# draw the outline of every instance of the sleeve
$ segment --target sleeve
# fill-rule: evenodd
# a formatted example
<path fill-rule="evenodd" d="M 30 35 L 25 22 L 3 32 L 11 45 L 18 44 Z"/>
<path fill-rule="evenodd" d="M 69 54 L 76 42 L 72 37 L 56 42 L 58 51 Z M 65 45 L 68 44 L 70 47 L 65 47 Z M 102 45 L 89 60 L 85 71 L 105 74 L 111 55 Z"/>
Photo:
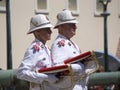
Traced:
<path fill-rule="evenodd" d="M 38 83 L 39 84 L 43 82 L 41 81 L 45 81 L 43 80 L 54 82 L 56 80 L 58 79 L 53 75 L 49 75 L 42 73 L 35 72 L 33 69 L 34 67 L 34 60 L 37 58 L 35 57 L 37 53 L 35 54 L 33 54 L 31 50 L 27 50 L 27 52 L 26 52 L 22 62 L 18 69 L 17 74 L 17 78 L 31 82 Z M 53 79 L 54 80 L 51 79 L 52 77 Z"/>
<path fill-rule="evenodd" d="M 84 74 L 85 73 L 84 69 L 84 65 L 81 63 L 75 63 L 71 64 L 73 72 L 75 73 L 73 74 Z"/>

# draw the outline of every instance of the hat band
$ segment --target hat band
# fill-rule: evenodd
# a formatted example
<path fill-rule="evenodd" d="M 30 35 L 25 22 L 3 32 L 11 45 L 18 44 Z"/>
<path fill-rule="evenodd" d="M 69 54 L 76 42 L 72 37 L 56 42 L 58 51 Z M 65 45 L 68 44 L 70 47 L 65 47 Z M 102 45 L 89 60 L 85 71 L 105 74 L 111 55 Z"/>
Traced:
<path fill-rule="evenodd" d="M 35 25 L 33 26 L 39 27 L 45 25 L 50 24 L 50 22 L 46 22 L 48 23 L 44 23 L 39 25 Z M 34 27 L 30 29 L 36 28 Z"/>
<path fill-rule="evenodd" d="M 66 20 L 57 19 L 63 22 L 65 21 L 69 21 L 76 20 L 75 18 L 73 19 L 64 19 Z"/>

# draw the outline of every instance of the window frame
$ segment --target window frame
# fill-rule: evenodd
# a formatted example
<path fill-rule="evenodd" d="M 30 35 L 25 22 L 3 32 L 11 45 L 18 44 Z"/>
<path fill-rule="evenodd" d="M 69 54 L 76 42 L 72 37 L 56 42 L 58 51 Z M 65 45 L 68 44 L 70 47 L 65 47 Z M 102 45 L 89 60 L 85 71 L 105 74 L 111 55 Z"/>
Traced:
<path fill-rule="evenodd" d="M 38 14 L 42 14 L 40 13 L 45 14 L 49 14 L 49 0 L 46 0 L 46 9 L 38 9 L 37 6 L 38 5 L 37 2 L 39 0 L 35 0 L 35 13 Z"/>

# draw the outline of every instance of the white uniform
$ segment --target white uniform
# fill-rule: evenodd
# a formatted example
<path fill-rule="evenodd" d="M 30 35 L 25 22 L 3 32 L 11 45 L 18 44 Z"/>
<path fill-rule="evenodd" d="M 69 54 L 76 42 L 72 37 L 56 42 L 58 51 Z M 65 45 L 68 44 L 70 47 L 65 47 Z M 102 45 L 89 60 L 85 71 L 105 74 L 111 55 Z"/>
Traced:
<path fill-rule="evenodd" d="M 51 49 L 53 59 L 55 64 L 59 64 L 63 63 L 64 60 L 78 55 L 80 54 L 80 51 L 78 47 L 75 43 L 70 40 L 69 40 L 65 37 L 62 35 L 58 35 L 58 36 L 54 42 Z M 68 90 L 87 90 L 86 85 L 86 81 L 82 80 L 78 80 L 78 82 L 77 80 L 75 86 L 72 87 L 67 89 Z M 76 69 L 78 68 L 80 69 L 77 69 L 81 71 L 78 73 L 82 74 L 86 73 L 84 71 L 84 65 L 83 64 L 79 62 L 80 63 L 76 63 L 75 67 Z M 76 64 L 78 66 L 79 64 L 79 67 L 76 67 Z M 65 82 L 65 85 L 67 85 L 67 82 Z"/>
<path fill-rule="evenodd" d="M 38 73 L 35 71 L 41 68 L 51 67 L 53 63 L 51 59 L 51 56 L 50 51 L 47 46 L 45 46 L 42 42 L 37 39 L 35 39 L 27 50 L 25 54 L 22 62 L 18 69 L 17 76 L 20 79 L 26 80 L 30 82 L 31 86 L 30 84 L 30 90 L 57 90 L 57 89 L 51 86 L 52 82 L 56 81 L 57 79 L 53 74 L 49 74 L 49 75 L 41 73 Z"/>

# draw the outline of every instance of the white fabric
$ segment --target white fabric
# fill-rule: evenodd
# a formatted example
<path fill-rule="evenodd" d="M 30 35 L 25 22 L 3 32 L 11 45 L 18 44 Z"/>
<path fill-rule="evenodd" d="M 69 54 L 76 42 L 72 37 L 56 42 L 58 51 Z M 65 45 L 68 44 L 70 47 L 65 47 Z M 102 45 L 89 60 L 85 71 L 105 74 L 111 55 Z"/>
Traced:
<path fill-rule="evenodd" d="M 84 65 L 80 63 L 76 64 L 78 63 L 74 64 L 71 64 L 73 72 L 75 73 L 73 74 L 83 74 L 85 72 L 83 71 Z"/>
<path fill-rule="evenodd" d="M 72 12 L 68 10 L 64 9 L 66 10 L 64 10 L 59 13 L 58 12 L 57 18 L 57 22 L 54 28 L 58 28 L 56 27 L 62 24 L 69 23 L 76 23 L 74 24 L 78 23 L 78 22 L 74 16 L 73 18 Z"/>
<path fill-rule="evenodd" d="M 30 89 L 31 90 L 43 90 L 40 88 L 44 88 L 44 90 L 58 90 L 50 85 L 54 84 L 53 83 L 57 81 L 57 78 L 53 75 L 49 75 L 41 73 L 37 73 L 36 71 L 41 68 L 50 67 L 51 67 L 53 63 L 52 62 L 50 54 L 50 52 L 47 46 L 43 46 L 45 45 L 39 41 L 40 40 L 35 39 L 26 51 L 26 52 L 22 61 L 21 64 L 18 69 L 17 76 L 19 79 L 26 80 L 30 82 L 31 82 Z M 43 85 L 43 81 L 45 81 L 44 83 Z M 42 87 L 39 86 L 41 85 Z"/>
<path fill-rule="evenodd" d="M 51 49 L 54 63 L 58 63 L 56 64 L 60 63 L 59 64 L 63 63 L 64 60 L 75 56 L 79 55 L 80 53 L 79 47 L 75 44 L 75 47 L 68 39 L 61 35 L 59 35 L 54 42 L 54 44 L 53 44 Z M 64 46 L 58 44 L 58 42 L 62 42 L 60 41 L 64 42 Z"/>
<path fill-rule="evenodd" d="M 30 26 L 30 30 L 29 28 L 28 34 L 29 34 L 36 30 L 44 28 L 49 28 L 53 27 L 53 24 L 52 26 L 50 22 L 47 17 L 48 16 L 46 16 L 42 14 L 38 14 L 34 16 L 31 18 Z"/>
<path fill-rule="evenodd" d="M 54 42 L 51 49 L 53 58 L 55 65 L 58 64 L 63 64 L 63 61 L 66 59 L 76 56 L 80 54 L 80 51 L 77 45 L 73 42 L 72 42 L 62 35 L 58 35 L 58 36 Z M 79 78 L 80 80 L 79 76 L 76 80 L 76 78 L 74 78 L 75 85 L 74 87 L 74 83 L 72 87 L 65 89 L 68 90 L 73 90 L 71 89 L 76 90 L 87 90 L 86 87 L 87 89 L 86 85 L 86 81 L 84 80 L 80 81 Z M 81 75 L 84 75 L 85 73 L 84 69 L 84 65 L 83 64 L 79 62 L 79 63 L 72 64 L 73 72 L 76 73 L 76 72 Z M 67 82 L 62 82 L 66 85 L 69 85 L 70 83 L 66 81 Z M 67 79 L 70 80 L 69 76 Z"/>

